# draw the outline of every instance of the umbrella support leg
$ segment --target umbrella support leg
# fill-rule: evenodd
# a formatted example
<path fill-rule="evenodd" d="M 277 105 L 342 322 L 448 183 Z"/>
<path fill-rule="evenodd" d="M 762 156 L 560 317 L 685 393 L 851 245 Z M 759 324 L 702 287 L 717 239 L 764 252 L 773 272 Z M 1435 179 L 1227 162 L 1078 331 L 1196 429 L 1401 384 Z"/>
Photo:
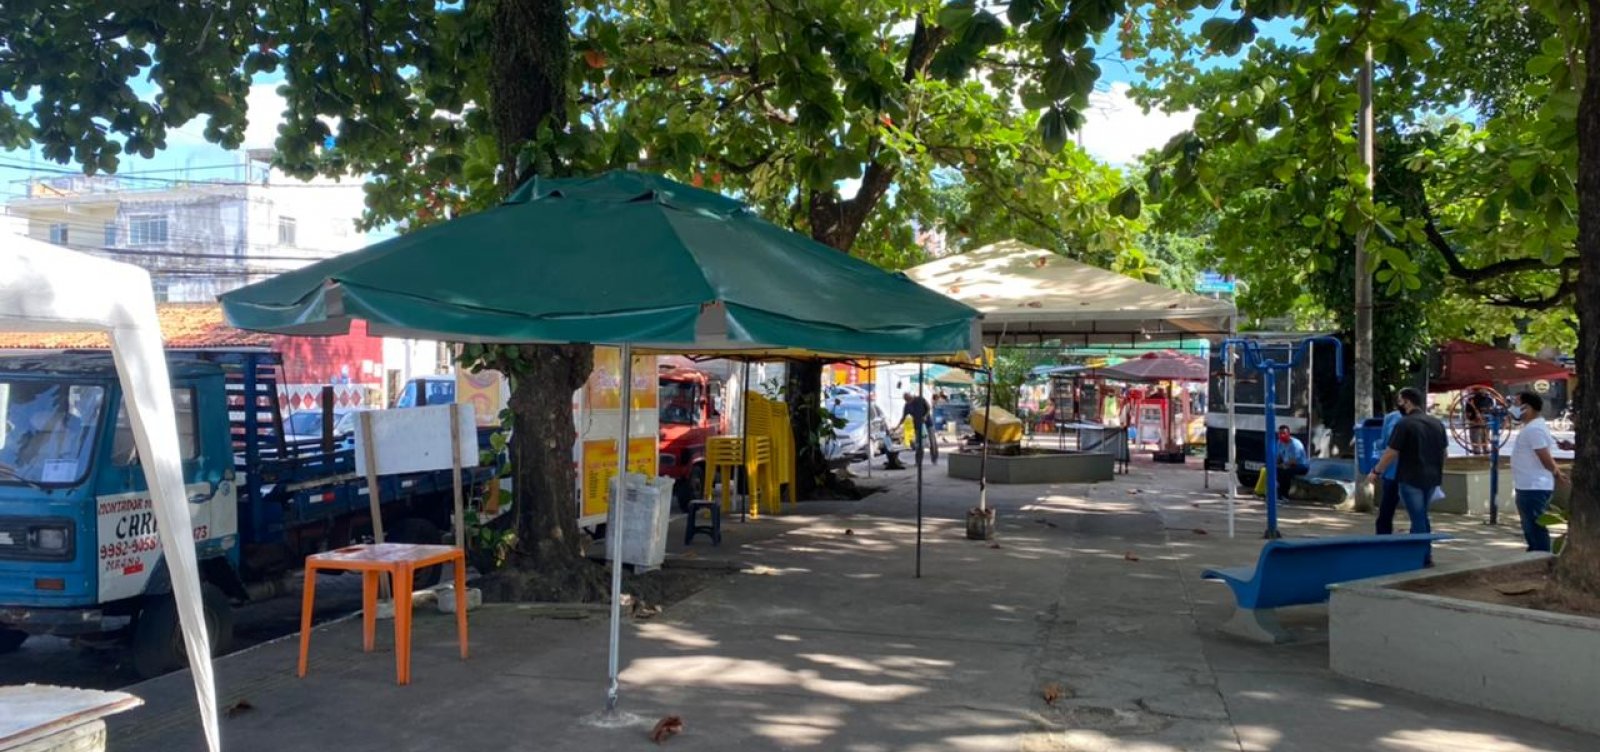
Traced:
<path fill-rule="evenodd" d="M 622 582 L 621 539 L 623 532 L 622 517 L 626 492 L 626 477 L 629 455 L 629 440 L 631 429 L 632 345 L 623 344 L 620 355 L 621 382 L 620 386 L 621 412 L 617 473 L 615 477 L 616 493 L 610 498 L 610 523 L 606 534 L 611 567 L 610 611 L 608 658 L 608 689 L 604 713 L 611 715 L 617 712 L 620 697 L 619 678 L 620 629 Z"/>

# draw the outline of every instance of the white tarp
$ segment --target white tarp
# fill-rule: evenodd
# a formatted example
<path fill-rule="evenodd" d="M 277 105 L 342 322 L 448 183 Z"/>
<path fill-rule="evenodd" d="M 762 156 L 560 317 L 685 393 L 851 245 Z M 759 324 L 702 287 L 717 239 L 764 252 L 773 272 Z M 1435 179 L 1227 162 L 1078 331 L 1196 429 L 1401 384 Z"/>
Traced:
<path fill-rule="evenodd" d="M 137 448 L 152 496 L 160 540 L 166 555 L 208 746 L 214 752 L 220 750 L 215 692 L 193 540 L 167 366 L 148 273 L 137 267 L 88 256 L 0 230 L 0 331 L 108 331 Z"/>
<path fill-rule="evenodd" d="M 1217 341 L 1229 335 L 1234 309 L 1233 303 L 1167 288 L 1087 265 L 1012 239 L 936 260 L 905 271 L 917 283 L 980 310 L 984 334 L 991 342 L 1024 344 L 1059 339 L 1065 346 L 1103 344 L 1140 344 L 1147 341 L 1197 338 Z"/>

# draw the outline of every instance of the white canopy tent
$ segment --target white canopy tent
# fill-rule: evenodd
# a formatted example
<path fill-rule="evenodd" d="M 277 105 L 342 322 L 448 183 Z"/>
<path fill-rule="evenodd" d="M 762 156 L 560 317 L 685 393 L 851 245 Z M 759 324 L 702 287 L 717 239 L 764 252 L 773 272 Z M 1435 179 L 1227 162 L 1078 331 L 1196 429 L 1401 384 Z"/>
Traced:
<path fill-rule="evenodd" d="M 1047 345 L 1065 347 L 1096 345 L 1138 345 L 1156 341 L 1203 339 L 1215 343 L 1236 333 L 1236 309 L 1233 302 L 1175 290 L 1088 265 L 1016 240 L 1006 240 L 910 268 L 905 274 L 918 283 L 979 310 L 985 342 L 994 345 Z M 1233 428 L 1233 379 L 1229 377 L 1229 535 L 1234 534 L 1232 500 L 1237 496 Z M 987 507 L 982 494 L 987 481 L 980 481 L 980 509 Z"/>
<path fill-rule="evenodd" d="M 1008 240 L 930 262 L 905 271 L 916 282 L 981 311 L 984 336 L 991 344 L 1022 345 L 1059 341 L 1062 346 L 1109 344 L 1140 344 L 1151 341 L 1196 339 L 1219 340 L 1232 335 L 1235 313 L 1233 302 L 1170 289 L 1085 264 L 1015 240 Z"/>
<path fill-rule="evenodd" d="M 37 332 L 94 330 L 108 332 L 136 445 L 151 492 L 160 541 L 164 548 L 209 750 L 220 751 L 218 717 L 208 636 L 202 610 L 199 576 L 183 476 L 169 376 L 148 272 L 137 267 L 84 255 L 12 233 L 0 225 L 0 330 Z"/>

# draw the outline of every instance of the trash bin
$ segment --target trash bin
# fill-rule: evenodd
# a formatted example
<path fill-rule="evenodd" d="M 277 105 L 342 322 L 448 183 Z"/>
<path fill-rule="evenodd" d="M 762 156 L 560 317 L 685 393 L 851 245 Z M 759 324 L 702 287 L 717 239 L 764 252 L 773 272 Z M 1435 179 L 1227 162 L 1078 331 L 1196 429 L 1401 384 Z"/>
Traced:
<path fill-rule="evenodd" d="M 664 559 L 672 496 L 673 478 L 648 478 L 642 474 L 628 473 L 626 477 L 626 492 L 620 505 L 616 503 L 617 495 L 616 479 L 612 477 L 610 487 L 613 511 L 620 507 L 623 517 L 620 525 L 615 524 L 615 518 L 608 521 L 608 535 L 613 531 L 621 535 L 621 562 L 643 569 L 659 568 Z"/>
<path fill-rule="evenodd" d="M 1380 445 L 1384 420 L 1380 418 L 1368 418 L 1355 428 L 1356 455 L 1359 472 L 1363 475 L 1370 473 L 1377 463 L 1383 449 Z"/>

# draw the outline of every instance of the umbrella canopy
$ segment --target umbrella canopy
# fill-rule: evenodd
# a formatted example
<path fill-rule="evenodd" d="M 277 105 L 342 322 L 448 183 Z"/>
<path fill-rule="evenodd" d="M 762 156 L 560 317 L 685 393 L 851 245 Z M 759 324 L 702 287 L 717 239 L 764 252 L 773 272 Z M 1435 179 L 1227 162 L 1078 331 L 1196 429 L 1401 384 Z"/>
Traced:
<path fill-rule="evenodd" d="M 1429 383 L 1430 391 L 1453 391 L 1477 385 L 1524 383 L 1544 379 L 1566 379 L 1571 375 L 1562 363 L 1537 358 L 1512 351 L 1453 339 L 1440 346 L 1437 355 L 1437 365 Z"/>
<path fill-rule="evenodd" d="M 1177 381 L 1198 382 L 1207 381 L 1209 377 L 1207 363 L 1203 360 L 1193 356 L 1169 352 L 1165 353 L 1151 353 L 1110 366 L 1099 369 L 1099 376 L 1123 381 L 1146 382 Z"/>
<path fill-rule="evenodd" d="M 1138 344 L 1161 340 L 1222 339 L 1230 334 L 1234 314 L 1233 303 L 1169 289 L 1078 262 L 1047 250 L 1008 240 L 940 259 L 907 270 L 908 277 L 976 308 L 984 314 L 983 331 L 994 341 L 1017 342 L 1058 340 L 1063 347 L 1103 344 Z"/>
<path fill-rule="evenodd" d="M 327 335 L 345 332 L 351 319 L 366 319 L 374 335 L 397 335 L 460 341 L 622 344 L 680 352 L 900 356 L 941 356 L 971 352 L 977 343 L 978 312 L 915 283 L 765 221 L 736 200 L 648 174 L 618 171 L 587 178 L 531 180 L 497 208 L 428 227 L 222 295 L 225 312 L 234 326 L 286 334 Z"/>

